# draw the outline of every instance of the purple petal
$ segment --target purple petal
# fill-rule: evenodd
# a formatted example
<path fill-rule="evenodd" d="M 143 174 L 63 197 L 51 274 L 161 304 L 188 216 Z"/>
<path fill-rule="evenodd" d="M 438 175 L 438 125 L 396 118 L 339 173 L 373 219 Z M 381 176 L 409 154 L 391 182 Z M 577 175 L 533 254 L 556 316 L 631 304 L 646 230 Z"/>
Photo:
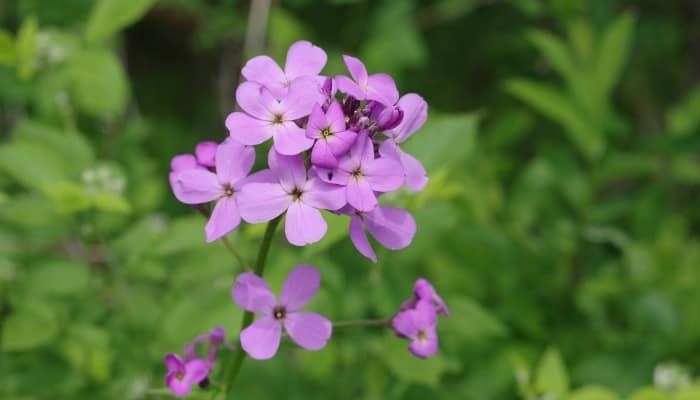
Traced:
<path fill-rule="evenodd" d="M 367 71 L 363 63 L 357 58 L 343 54 L 343 58 L 348 70 L 355 81 L 361 86 L 367 83 L 368 78 Z"/>
<path fill-rule="evenodd" d="M 327 56 L 324 50 L 307 41 L 298 41 L 291 45 L 287 53 L 285 68 L 285 73 L 288 80 L 292 80 L 301 76 L 314 76 L 319 74 L 325 65 L 327 60 Z"/>
<path fill-rule="evenodd" d="M 313 108 L 311 113 L 309 117 L 306 129 L 306 136 L 311 139 L 317 139 L 322 137 L 321 131 L 326 128 L 329 124 L 324 113 L 321 104 L 316 103 Z"/>
<path fill-rule="evenodd" d="M 220 182 L 223 185 L 232 185 L 247 176 L 253 166 L 255 159 L 255 151 L 252 147 L 244 146 L 237 142 L 229 139 L 218 146 L 216 153 L 216 172 Z"/>
<path fill-rule="evenodd" d="M 414 310 L 410 310 L 402 311 L 396 314 L 392 319 L 392 326 L 395 333 L 399 336 L 410 338 L 415 338 L 420 328 L 417 324 L 415 318 Z"/>
<path fill-rule="evenodd" d="M 334 100 L 330 105 L 326 113 L 325 118 L 329 125 L 330 123 L 331 131 L 335 133 L 345 131 L 346 129 L 345 116 L 342 107 L 338 101 Z"/>
<path fill-rule="evenodd" d="M 398 152 L 400 159 L 400 161 L 403 167 L 405 177 L 405 181 L 408 188 L 414 191 L 420 191 L 427 185 L 428 181 L 427 172 L 421 163 L 415 158 L 399 149 Z"/>
<path fill-rule="evenodd" d="M 350 238 L 353 244 L 359 253 L 376 263 L 377 259 L 376 255 L 366 235 L 361 219 L 357 215 L 353 215 L 350 217 L 349 234 Z"/>
<path fill-rule="evenodd" d="M 330 338 L 332 334 L 332 323 L 324 317 L 316 313 L 310 312 L 293 312 L 286 315 L 284 323 L 285 329 L 293 341 L 306 350 L 315 351 L 322 349 Z"/>
<path fill-rule="evenodd" d="M 234 112 L 227 116 L 225 123 L 231 137 L 238 142 L 244 145 L 256 145 L 264 142 L 272 137 L 274 133 L 269 122 L 256 119 L 244 113 L 238 112 Z"/>
<path fill-rule="evenodd" d="M 206 378 L 208 374 L 210 369 L 209 364 L 205 361 L 201 359 L 194 359 L 187 362 L 185 366 L 185 372 L 184 376 L 183 381 L 188 381 L 192 383 L 198 383 Z"/>
<path fill-rule="evenodd" d="M 347 77 L 342 75 L 337 75 L 335 79 L 338 89 L 338 90 L 351 96 L 358 100 L 364 100 L 366 96 L 364 92 L 354 81 Z"/>
<path fill-rule="evenodd" d="M 350 178 L 348 181 L 346 193 L 348 205 L 349 204 L 360 211 L 367 212 L 373 210 L 377 205 L 377 200 L 371 186 L 367 180 L 362 177 L 358 178 Z"/>
<path fill-rule="evenodd" d="M 384 206 L 380 206 L 364 215 L 366 227 L 381 245 L 393 251 L 407 247 L 411 242 L 416 232 L 416 224 L 414 218 L 405 210 L 398 208 Z"/>
<path fill-rule="evenodd" d="M 216 204 L 210 217 L 208 222 L 205 227 L 206 238 L 207 242 L 212 242 L 220 238 L 236 228 L 240 223 L 241 218 L 236 200 L 233 196 L 223 196 Z"/>
<path fill-rule="evenodd" d="M 408 348 L 411 353 L 420 358 L 424 359 L 436 354 L 438 351 L 438 339 L 437 334 L 435 331 L 435 326 L 428 328 L 423 331 L 424 338 L 414 340 L 409 344 Z"/>
<path fill-rule="evenodd" d="M 374 160 L 374 149 L 372 141 L 366 132 L 360 132 L 357 136 L 356 140 L 353 146 L 350 150 L 351 154 L 351 159 L 363 162 L 370 162 Z"/>
<path fill-rule="evenodd" d="M 318 270 L 310 266 L 301 264 L 294 268 L 288 275 L 283 284 L 280 296 L 280 304 L 285 307 L 287 312 L 292 312 L 298 310 L 306 304 L 315 296 L 319 289 L 320 285 L 320 274 Z"/>
<path fill-rule="evenodd" d="M 272 358 L 276 353 L 279 347 L 281 336 L 282 324 L 277 320 L 271 317 L 264 316 L 254 322 L 240 333 L 240 340 L 242 348 L 253 359 L 263 360 Z"/>
<path fill-rule="evenodd" d="M 224 343 L 225 337 L 225 331 L 223 327 L 216 327 L 211 330 L 211 331 L 208 336 L 209 336 L 209 341 L 214 345 L 220 345 Z"/>
<path fill-rule="evenodd" d="M 289 207 L 287 211 L 285 223 L 285 232 L 287 240 L 292 244 L 296 246 L 302 246 L 319 241 L 325 234 L 327 229 L 327 225 L 320 211 L 299 201 L 295 201 Z"/>
<path fill-rule="evenodd" d="M 230 292 L 235 303 L 245 310 L 266 315 L 271 314 L 273 309 L 277 303 L 275 296 L 265 281 L 257 275 L 250 273 L 242 273 L 237 276 L 236 281 Z"/>
<path fill-rule="evenodd" d="M 177 372 L 184 371 L 185 364 L 177 354 L 172 353 L 168 353 L 164 358 L 164 362 L 169 372 Z"/>
<path fill-rule="evenodd" d="M 421 329 L 426 329 L 435 326 L 437 322 L 437 311 L 431 301 L 422 300 L 418 300 L 416 305 L 412 311 L 415 324 Z"/>
<path fill-rule="evenodd" d="M 277 183 L 261 183 L 254 182 L 244 185 L 237 197 L 239 209 L 242 219 L 250 223 L 254 223 L 267 222 L 284 213 L 292 202 L 292 197 Z"/>
<path fill-rule="evenodd" d="M 191 154 L 183 154 L 181 155 L 177 155 L 172 158 L 171 163 L 171 170 L 174 172 L 179 172 L 185 170 L 194 169 L 198 167 L 197 159 Z"/>
<path fill-rule="evenodd" d="M 404 175 L 400 164 L 390 158 L 380 158 L 363 164 L 362 171 L 373 190 L 381 192 L 389 192 L 397 189 L 404 183 Z"/>
<path fill-rule="evenodd" d="M 251 59 L 243 66 L 241 73 L 248 80 L 258 82 L 264 85 L 273 84 L 281 84 L 286 82 L 285 74 L 275 61 L 270 57 L 262 55 Z"/>
<path fill-rule="evenodd" d="M 272 148 L 268 154 L 268 163 L 271 169 L 276 175 L 281 185 L 287 193 L 292 193 L 296 187 L 299 189 L 303 188 L 306 182 L 306 168 L 302 159 L 301 156 L 295 155 L 294 156 L 282 155 L 273 149 Z"/>
<path fill-rule="evenodd" d="M 311 77 L 299 77 L 290 83 L 287 94 L 280 103 L 280 110 L 282 110 L 285 121 L 293 121 L 309 115 L 316 103 L 321 103 L 325 100 L 318 81 Z"/>
<path fill-rule="evenodd" d="M 330 136 L 326 140 L 328 144 L 331 148 L 331 150 L 335 157 L 338 157 L 343 155 L 352 147 L 355 142 L 357 137 L 357 133 L 353 131 L 349 130 L 343 130 L 335 132 Z"/>
<path fill-rule="evenodd" d="M 313 178 L 307 182 L 304 188 L 304 192 L 301 198 L 303 203 L 315 208 L 319 209 L 336 210 L 342 207 L 346 204 L 346 190 L 341 186 L 326 183 L 316 178 Z"/>
<path fill-rule="evenodd" d="M 379 73 L 368 76 L 367 85 L 367 100 L 374 100 L 380 102 L 385 105 L 390 106 L 396 104 L 399 98 L 399 94 L 394 81 L 388 74 Z"/>
<path fill-rule="evenodd" d="M 409 93 L 400 98 L 397 105 L 404 113 L 403 119 L 399 125 L 387 133 L 391 136 L 399 143 L 403 142 L 424 125 L 427 119 L 427 104 L 421 96 L 413 93 Z"/>
<path fill-rule="evenodd" d="M 423 278 L 418 278 L 414 286 L 414 295 L 416 299 L 421 300 L 425 300 L 434 304 L 438 313 L 442 313 L 446 316 L 449 316 L 449 312 L 447 307 L 444 301 L 437 293 L 429 281 Z"/>
<path fill-rule="evenodd" d="M 243 111 L 255 118 L 261 120 L 272 121 L 274 118 L 275 111 L 279 106 L 277 101 L 268 89 L 255 82 L 244 82 L 236 89 L 236 100 Z"/>
<path fill-rule="evenodd" d="M 327 183 L 335 185 L 346 186 L 351 176 L 349 171 L 351 169 L 342 169 L 343 164 L 345 161 L 346 165 L 348 161 L 347 157 L 344 157 L 339 160 L 338 167 L 334 169 L 330 169 L 314 166 L 312 166 L 311 170 L 314 176 L 320 180 Z"/>
<path fill-rule="evenodd" d="M 223 190 L 215 174 L 207 170 L 201 169 L 184 170 L 178 173 L 174 187 L 174 193 L 177 199 L 182 202 L 188 204 L 201 204 L 214 200 L 223 195 Z"/>
<path fill-rule="evenodd" d="M 313 146 L 311 157 L 311 163 L 316 166 L 330 169 L 335 168 L 338 164 L 338 160 L 331 150 L 327 140 L 323 139 L 318 139 Z"/>
<path fill-rule="evenodd" d="M 287 120 L 287 122 L 272 125 L 274 132 L 273 137 L 275 150 L 281 154 L 286 155 L 296 155 L 308 149 L 313 145 L 314 141 L 306 136 L 304 129 L 299 127 L 293 122 Z"/>
<path fill-rule="evenodd" d="M 174 396 L 179 397 L 187 396 L 190 392 L 192 383 L 184 379 L 181 380 L 177 379 L 177 373 L 171 372 L 166 375 L 165 382 L 170 389 Z"/>
<path fill-rule="evenodd" d="M 197 144 L 195 148 L 195 153 L 198 163 L 206 167 L 215 167 L 215 158 L 218 146 L 216 142 L 210 141 L 205 141 Z"/>

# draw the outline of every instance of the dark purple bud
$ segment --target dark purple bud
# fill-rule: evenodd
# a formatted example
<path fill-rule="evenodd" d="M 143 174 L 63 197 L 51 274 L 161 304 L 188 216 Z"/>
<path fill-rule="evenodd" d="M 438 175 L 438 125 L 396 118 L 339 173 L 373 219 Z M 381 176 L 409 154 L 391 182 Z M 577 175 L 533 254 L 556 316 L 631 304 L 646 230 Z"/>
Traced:
<path fill-rule="evenodd" d="M 346 116 L 353 116 L 355 113 L 360 104 L 360 101 L 359 101 L 353 97 L 348 95 L 345 99 L 343 103 L 343 111 Z"/>
<path fill-rule="evenodd" d="M 386 107 L 379 115 L 376 120 L 378 126 L 380 130 L 387 130 L 392 129 L 399 125 L 403 119 L 404 113 L 400 108 L 396 107 Z"/>
<path fill-rule="evenodd" d="M 333 78 L 329 76 L 329 77 L 326 78 L 322 87 L 322 91 L 325 96 L 329 98 L 329 99 L 333 97 Z"/>
<path fill-rule="evenodd" d="M 200 388 L 205 389 L 210 385 L 210 381 L 208 376 L 198 383 L 198 384 Z"/>

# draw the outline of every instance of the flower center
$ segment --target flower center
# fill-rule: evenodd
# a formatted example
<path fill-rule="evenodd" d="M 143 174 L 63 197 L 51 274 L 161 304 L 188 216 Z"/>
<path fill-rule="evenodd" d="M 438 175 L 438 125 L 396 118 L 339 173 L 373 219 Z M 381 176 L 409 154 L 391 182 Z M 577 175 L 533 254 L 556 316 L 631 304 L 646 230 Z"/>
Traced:
<path fill-rule="evenodd" d="M 424 330 L 420 330 L 417 335 L 417 336 L 418 341 L 424 342 L 425 341 L 428 339 L 428 335 L 427 334 Z"/>
<path fill-rule="evenodd" d="M 180 381 L 184 379 L 184 373 L 182 372 L 177 372 L 175 378 L 176 376 L 176 379 Z"/>
<path fill-rule="evenodd" d="M 279 307 L 275 307 L 273 311 L 273 315 L 276 320 L 280 320 L 284 319 L 286 314 L 286 309 L 285 311 L 284 307 L 278 306 Z"/>
<path fill-rule="evenodd" d="M 360 167 L 358 167 L 351 172 L 351 176 L 356 179 L 357 179 L 363 176 L 362 171 Z"/>
<path fill-rule="evenodd" d="M 299 200 L 300 198 L 303 194 L 302 190 L 297 187 L 295 187 L 291 193 L 293 200 Z"/>
<path fill-rule="evenodd" d="M 275 114 L 272 122 L 275 124 L 281 124 L 283 121 L 283 116 L 280 114 Z"/>
<path fill-rule="evenodd" d="M 228 197 L 232 196 L 234 194 L 234 190 L 230 186 L 226 186 L 224 189 L 224 195 Z"/>
<path fill-rule="evenodd" d="M 321 132 L 321 134 L 323 138 L 327 138 L 332 135 L 333 135 L 333 132 L 332 132 L 330 127 L 325 127 Z"/>

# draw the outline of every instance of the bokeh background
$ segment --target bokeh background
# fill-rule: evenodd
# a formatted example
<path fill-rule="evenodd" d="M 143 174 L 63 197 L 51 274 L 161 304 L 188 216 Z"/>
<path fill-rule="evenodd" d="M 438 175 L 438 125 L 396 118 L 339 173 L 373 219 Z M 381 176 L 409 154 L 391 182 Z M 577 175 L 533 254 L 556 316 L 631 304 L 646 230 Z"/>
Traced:
<path fill-rule="evenodd" d="M 321 243 L 295 249 L 277 235 L 266 272 L 275 289 L 293 266 L 304 261 L 322 270 L 322 291 L 310 306 L 336 320 L 386 317 L 407 297 L 417 276 L 428 277 L 449 304 L 451 314 L 439 322 L 441 354 L 424 362 L 410 357 L 403 342 L 380 328 L 338 328 L 326 350 L 312 354 L 287 344 L 271 362 L 245 362 L 231 399 L 463 399 L 700 400 L 700 386 L 693 386 L 700 366 L 700 85 L 700 5 L 697 1 L 613 0 L 286 0 L 272 1 L 262 49 L 245 49 L 250 2 L 239 0 L 1 0 L 0 15 L 0 399 L 162 399 L 163 355 L 215 325 L 224 325 L 234 338 L 242 314 L 228 297 L 238 266 L 221 244 L 204 244 L 203 218 L 175 201 L 167 185 L 170 157 L 191 151 L 198 141 L 224 139 L 223 117 L 234 108 L 233 95 L 242 62 L 261 51 L 283 61 L 289 43 L 307 38 L 328 51 L 327 74 L 345 73 L 340 54 L 361 56 L 371 71 L 392 73 L 402 93 L 418 92 L 430 103 L 429 123 L 405 145 L 427 166 L 431 181 L 423 193 L 386 196 L 385 202 L 412 210 L 419 228 L 411 247 L 397 252 L 380 251 L 377 265 L 359 255 L 348 240 L 346 218 L 329 218 L 330 232 Z M 251 262 L 262 235 L 262 226 L 245 226 L 229 236 Z M 193 398 L 210 398 L 210 393 L 199 391 Z"/>

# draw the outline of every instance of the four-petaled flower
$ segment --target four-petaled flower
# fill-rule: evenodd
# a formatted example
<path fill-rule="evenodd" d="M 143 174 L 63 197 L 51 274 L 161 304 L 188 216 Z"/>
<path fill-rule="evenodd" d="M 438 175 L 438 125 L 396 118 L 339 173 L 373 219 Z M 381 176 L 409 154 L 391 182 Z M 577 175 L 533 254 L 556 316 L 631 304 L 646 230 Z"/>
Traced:
<path fill-rule="evenodd" d="M 379 73 L 368 75 L 365 65 L 359 59 L 344 54 L 343 59 L 354 81 L 345 76 L 340 75 L 336 77 L 336 82 L 339 90 L 348 94 L 354 97 L 358 100 L 374 100 L 388 106 L 396 104 L 399 94 L 394 81 L 389 74 Z"/>
<path fill-rule="evenodd" d="M 335 168 L 338 164 L 338 158 L 348 151 L 356 139 L 357 133 L 346 129 L 345 116 L 341 105 L 336 101 L 332 101 L 325 114 L 321 105 L 316 104 L 312 112 L 309 117 L 308 124 L 306 128 L 306 137 L 316 140 L 311 153 L 311 163 L 317 166 L 325 168 Z"/>
<path fill-rule="evenodd" d="M 405 210 L 398 208 L 379 205 L 369 212 L 352 212 L 349 228 L 349 235 L 352 242 L 356 248 L 360 253 L 374 262 L 377 262 L 376 255 L 369 241 L 365 232 L 365 227 L 379 243 L 386 248 L 392 250 L 397 250 L 407 247 L 411 242 L 416 231 L 416 224 L 414 218 Z"/>
<path fill-rule="evenodd" d="M 332 323 L 318 313 L 298 311 L 316 295 L 320 284 L 320 274 L 315 268 L 305 265 L 299 265 L 291 271 L 283 284 L 279 301 L 262 278 L 252 273 L 243 273 L 238 276 L 232 290 L 233 301 L 247 311 L 263 315 L 240 333 L 241 347 L 254 359 L 268 359 L 276 355 L 280 342 L 283 328 L 295 343 L 307 350 L 320 350 L 325 346 L 332 333 Z"/>
<path fill-rule="evenodd" d="M 402 337 L 409 338 L 411 342 L 408 347 L 410 352 L 416 356 L 424 359 L 437 353 L 438 349 L 438 339 L 436 331 L 437 318 L 437 314 L 432 304 L 426 301 L 419 301 L 414 308 L 398 313 L 392 320 L 392 325 L 396 334 Z"/>
<path fill-rule="evenodd" d="M 165 382 L 175 396 L 180 397 L 184 396 L 190 393 L 192 385 L 199 383 L 207 378 L 210 368 L 209 363 L 201 359 L 197 358 L 187 361 L 183 361 L 180 357 L 172 353 L 168 353 L 165 357 L 164 361 L 167 368 L 168 372 L 165 378 Z"/>

